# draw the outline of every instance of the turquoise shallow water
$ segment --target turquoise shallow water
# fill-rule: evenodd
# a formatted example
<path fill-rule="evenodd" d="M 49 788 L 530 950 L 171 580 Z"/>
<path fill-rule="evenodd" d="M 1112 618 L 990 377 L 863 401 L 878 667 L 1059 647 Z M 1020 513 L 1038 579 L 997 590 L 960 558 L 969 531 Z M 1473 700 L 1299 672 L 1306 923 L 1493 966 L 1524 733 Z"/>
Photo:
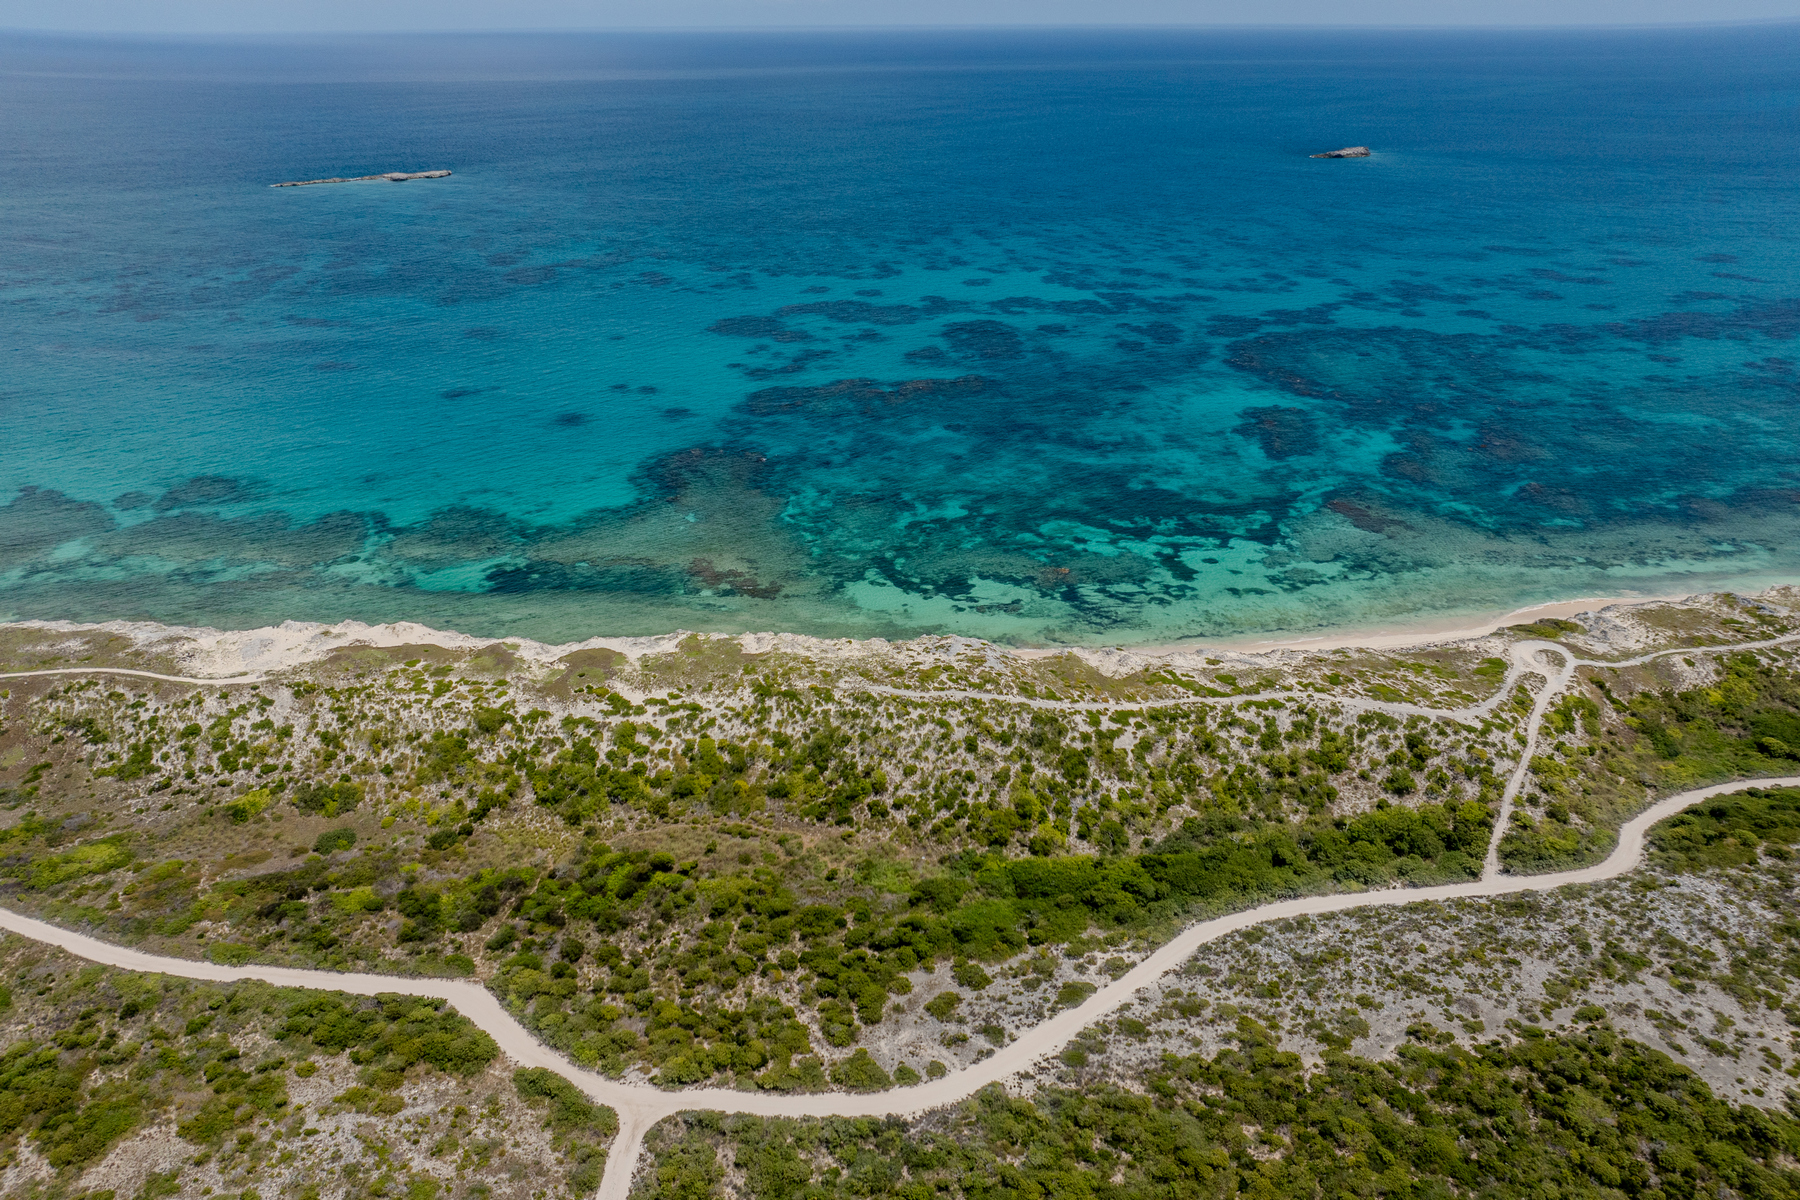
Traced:
<path fill-rule="evenodd" d="M 139 618 L 230 626 L 358 617 L 553 640 L 693 628 L 863 635 L 953 631 L 1027 642 L 1148 643 L 1402 622 L 1568 597 L 1793 579 L 1800 568 L 1800 413 L 1795 28 L 1612 34 L 949 34 L 439 38 L 188 45 L 12 37 L 0 43 L 0 200 L 7 217 L 0 249 L 0 618 Z M 439 167 L 449 180 L 270 190 L 276 180 Z M 1367 160 L 1317 161 L 1307 153 L 1358 142 L 1376 148 Z"/>

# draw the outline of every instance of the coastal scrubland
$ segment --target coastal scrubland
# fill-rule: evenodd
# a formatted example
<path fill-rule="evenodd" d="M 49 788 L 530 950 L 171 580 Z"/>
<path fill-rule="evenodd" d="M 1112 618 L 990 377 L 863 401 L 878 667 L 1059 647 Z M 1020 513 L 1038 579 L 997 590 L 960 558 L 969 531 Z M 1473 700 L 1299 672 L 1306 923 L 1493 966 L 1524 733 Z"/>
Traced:
<path fill-rule="evenodd" d="M 1477 874 L 1541 679 L 1511 667 L 1512 644 L 1549 638 L 1596 659 L 1685 644 L 1705 653 L 1592 669 L 1550 706 L 1501 855 L 1510 870 L 1551 870 L 1603 856 L 1618 823 L 1654 795 L 1708 781 L 1792 770 L 1800 692 L 1786 648 L 1719 649 L 1789 629 L 1785 595 L 1630 611 L 1601 627 L 1548 621 L 1470 642 L 1413 651 L 1190 655 L 1148 661 L 1115 652 L 1026 656 L 958 638 L 878 648 L 690 636 L 634 654 L 599 646 L 536 662 L 509 645 L 356 647 L 256 683 L 198 686 L 113 675 L 41 676 L 11 681 L 2 707 L 0 883 L 8 904 L 176 956 L 482 978 L 529 1026 L 580 1064 L 673 1087 L 708 1082 L 769 1089 L 878 1088 L 966 1063 L 1120 973 L 1183 921 L 1282 895 L 1468 879 Z M 111 634 L 13 627 L 4 636 L 9 669 L 91 663 L 179 668 L 179 656 Z"/>
<path fill-rule="evenodd" d="M 0 903 L 174 957 L 479 978 L 530 1028 L 581 1066 L 671 1089 L 704 1084 L 762 1091 L 883 1090 L 966 1066 L 1121 975 L 1185 921 L 1283 896 L 1463 880 L 1479 873 L 1509 778 L 1523 768 L 1500 859 L 1514 873 L 1597 861 L 1622 821 L 1656 797 L 1699 784 L 1788 774 L 1800 758 L 1800 688 L 1788 643 L 1796 597 L 1780 592 L 1613 610 L 1436 647 L 1391 651 L 1023 654 L 956 638 L 883 646 L 690 636 L 537 655 L 521 644 L 353 646 L 249 680 L 196 683 L 94 672 L 95 666 L 181 674 L 194 659 L 178 638 L 30 626 L 0 630 L 0 670 L 74 672 L 0 680 Z M 1713 800 L 1656 828 L 1645 873 L 1555 894 L 1366 910 L 1259 926 L 1221 939 L 1023 1078 L 920 1120 L 770 1121 L 691 1114 L 657 1127 L 637 1195 L 699 1196 L 1295 1193 L 1309 1188 L 1515 1195 L 1789 1195 L 1796 1128 L 1782 1105 L 1800 1066 L 1800 918 L 1791 901 L 1800 794 L 1777 787 Z M 10 1113 L 5 1194 L 424 1196 L 586 1195 L 597 1185 L 616 1120 L 550 1071 L 515 1071 L 484 1036 L 443 1003 L 195 983 L 88 967 L 15 938 L 4 943 Z M 1539 705 L 1563 648 L 1592 664 Z M 1545 643 L 1535 674 L 1516 648 Z"/>
<path fill-rule="evenodd" d="M 0 1134 L 8 1148 L 0 1164 L 0 1187 L 8 1197 L 149 1199 L 207 1194 L 289 1196 L 520 1197 L 541 1193 L 547 1181 L 580 1195 L 596 1184 L 617 1121 L 610 1111 L 589 1104 L 560 1077 L 507 1068 L 493 1040 L 441 1001 L 283 989 L 253 983 L 221 985 L 100 968 L 14 936 L 0 944 Z"/>

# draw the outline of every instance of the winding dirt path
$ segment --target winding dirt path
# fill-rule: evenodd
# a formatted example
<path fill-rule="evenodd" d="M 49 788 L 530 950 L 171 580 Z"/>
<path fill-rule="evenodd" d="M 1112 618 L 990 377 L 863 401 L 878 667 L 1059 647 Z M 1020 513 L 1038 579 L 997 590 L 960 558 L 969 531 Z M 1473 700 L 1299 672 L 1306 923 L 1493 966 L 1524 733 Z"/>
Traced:
<path fill-rule="evenodd" d="M 1658 802 L 1622 826 L 1615 851 L 1599 865 L 1547 875 L 1490 877 L 1462 884 L 1306 897 L 1280 901 L 1191 925 L 1116 981 L 1100 989 L 1082 1005 L 1061 1012 L 1035 1026 L 989 1058 L 935 1081 L 879 1093 L 788 1095 L 707 1088 L 670 1092 L 614 1081 L 579 1068 L 534 1038 L 484 986 L 474 982 L 334 972 L 272 966 L 229 967 L 144 953 L 0 909 L 0 928 L 62 949 L 81 958 L 113 967 L 218 982 L 259 980 L 280 986 L 334 990 L 366 995 L 392 993 L 443 998 L 491 1035 L 506 1055 L 523 1066 L 553 1069 L 619 1114 L 620 1132 L 609 1153 L 599 1200 L 624 1200 L 629 1194 L 644 1136 L 657 1121 L 683 1111 L 705 1110 L 766 1116 L 805 1117 L 910 1115 L 956 1103 L 984 1087 L 1023 1072 L 1068 1044 L 1080 1031 L 1125 1005 L 1141 990 L 1183 964 L 1200 947 L 1223 936 L 1268 921 L 1370 907 L 1506 895 L 1611 879 L 1632 870 L 1642 859 L 1645 833 L 1651 825 L 1699 801 L 1752 786 L 1800 786 L 1800 775 L 1734 782 L 1692 790 Z"/>
<path fill-rule="evenodd" d="M 1580 660 L 1568 648 L 1546 640 L 1516 643 L 1506 685 L 1486 702 L 1465 710 L 1419 710 L 1422 715 L 1456 718 L 1488 713 L 1525 673 L 1546 679 L 1532 706 L 1520 759 L 1508 781 L 1481 878 L 1467 883 L 1304 897 L 1283 900 L 1190 925 L 1117 980 L 1100 989 L 1082 1004 L 1047 1018 L 986 1059 L 933 1081 L 877 1093 L 790 1095 L 708 1088 L 669 1092 L 611 1080 L 578 1067 L 534 1038 L 481 983 L 252 965 L 233 967 L 148 954 L 0 909 L 0 928 L 54 946 L 85 959 L 113 967 L 218 982 L 258 980 L 281 986 L 333 990 L 366 995 L 390 993 L 444 998 L 495 1039 L 503 1052 L 521 1066 L 551 1068 L 618 1113 L 621 1129 L 609 1152 L 597 1200 L 628 1200 L 646 1133 L 659 1121 L 678 1112 L 701 1110 L 774 1117 L 912 1115 L 952 1104 L 1035 1066 L 1216 939 L 1263 922 L 1367 907 L 1498 896 L 1612 879 L 1640 864 L 1646 832 L 1653 824 L 1699 801 L 1752 786 L 1800 786 L 1800 776 L 1744 780 L 1686 791 L 1655 803 L 1621 827 L 1615 849 L 1601 864 L 1537 877 L 1500 875 L 1498 845 L 1534 753 L 1544 714 L 1582 667 L 1634 666 L 1666 655 L 1732 652 L 1800 641 L 1795 635 L 1754 643 L 1658 651 L 1621 661 Z M 16 673 L 12 675 L 123 673 L 177 682 L 215 685 L 253 682 L 249 677 L 203 680 L 108 668 L 75 668 Z M 1562 658 L 1560 668 L 1543 662 L 1546 653 Z M 1025 698 L 987 696 L 996 701 Z"/>

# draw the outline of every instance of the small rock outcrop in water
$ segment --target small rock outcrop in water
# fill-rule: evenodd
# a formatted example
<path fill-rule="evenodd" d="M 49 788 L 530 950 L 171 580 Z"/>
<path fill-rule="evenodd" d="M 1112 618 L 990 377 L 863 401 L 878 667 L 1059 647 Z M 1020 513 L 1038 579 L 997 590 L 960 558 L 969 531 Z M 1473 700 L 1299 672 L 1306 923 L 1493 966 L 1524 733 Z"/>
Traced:
<path fill-rule="evenodd" d="M 1367 146 L 1353 146 L 1311 155 L 1312 158 L 1341 158 L 1364 157 L 1370 156 L 1371 152 Z"/>
<path fill-rule="evenodd" d="M 393 172 L 357 177 L 347 177 L 284 182 L 269 186 L 274 187 L 292 187 L 347 182 L 374 180 L 382 180 L 398 182 L 420 179 L 432 179 L 446 177 L 453 173 L 449 170 L 431 170 L 418 172 Z"/>

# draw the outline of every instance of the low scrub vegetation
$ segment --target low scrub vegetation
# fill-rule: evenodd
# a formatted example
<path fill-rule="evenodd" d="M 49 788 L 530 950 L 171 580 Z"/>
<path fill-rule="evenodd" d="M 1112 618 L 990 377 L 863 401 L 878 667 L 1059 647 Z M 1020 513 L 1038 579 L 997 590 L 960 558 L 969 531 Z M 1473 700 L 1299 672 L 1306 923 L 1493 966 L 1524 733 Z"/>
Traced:
<path fill-rule="evenodd" d="M 948 1193 L 986 1200 L 1031 1196 L 1193 1197 L 1436 1196 L 1477 1195 L 1505 1200 L 1569 1197 L 1784 1197 L 1800 1194 L 1800 1124 L 1789 1114 L 1724 1104 L 1700 1080 L 1661 1053 L 1595 1025 L 1564 1036 L 1522 1026 L 1518 1036 L 1465 1049 L 1424 1023 L 1392 1061 L 1377 1063 L 1334 1052 L 1309 1071 L 1254 1020 L 1241 1019 L 1234 1047 L 1212 1057 L 1168 1055 L 1141 1090 L 1040 1088 L 1030 1101 L 991 1087 L 944 1118 L 915 1129 L 896 1119 L 793 1121 L 694 1115 L 662 1126 L 644 1196 L 656 1200 L 720 1195 L 725 1169 L 734 1171 L 736 1194 L 755 1200 L 881 1196 L 923 1200 Z"/>

